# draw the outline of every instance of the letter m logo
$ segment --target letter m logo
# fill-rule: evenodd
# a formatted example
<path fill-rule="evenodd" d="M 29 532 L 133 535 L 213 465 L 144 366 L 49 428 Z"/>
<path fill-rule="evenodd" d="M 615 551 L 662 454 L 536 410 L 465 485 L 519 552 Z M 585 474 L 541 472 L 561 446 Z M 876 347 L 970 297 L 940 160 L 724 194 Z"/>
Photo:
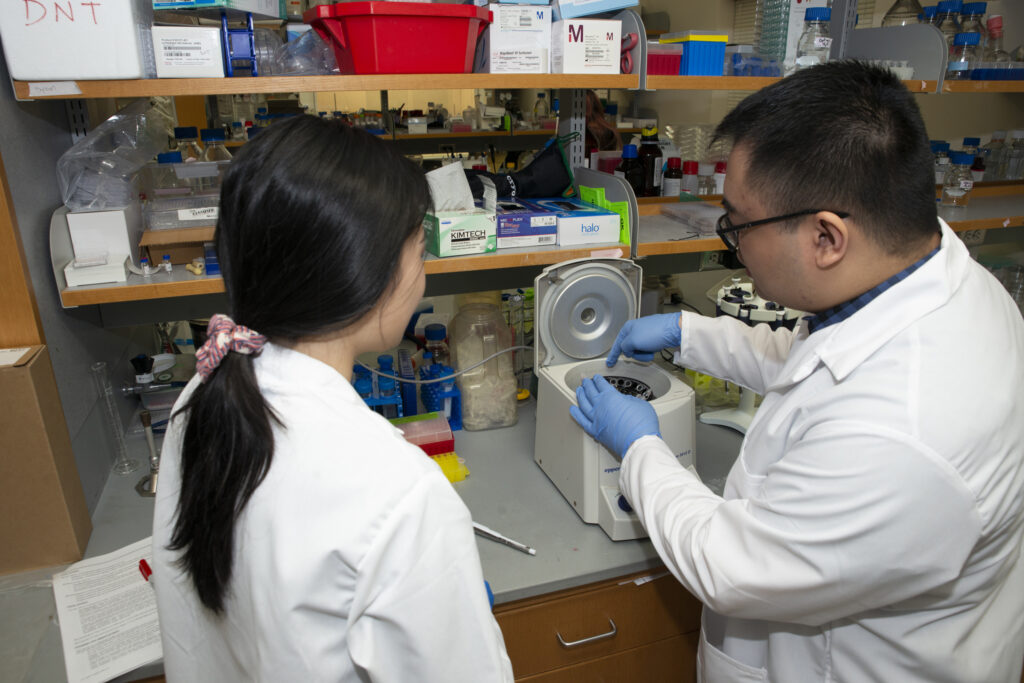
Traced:
<path fill-rule="evenodd" d="M 574 25 L 570 24 L 568 28 L 569 32 L 569 37 L 568 42 L 583 42 L 583 25 Z"/>

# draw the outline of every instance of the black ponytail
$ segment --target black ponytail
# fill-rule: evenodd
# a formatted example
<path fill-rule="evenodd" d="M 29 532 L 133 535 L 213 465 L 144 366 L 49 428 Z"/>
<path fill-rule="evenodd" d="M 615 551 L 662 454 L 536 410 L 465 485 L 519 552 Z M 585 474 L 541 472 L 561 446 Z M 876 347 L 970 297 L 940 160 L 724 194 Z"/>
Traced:
<path fill-rule="evenodd" d="M 244 146 L 231 164 L 222 184 L 216 244 L 232 318 L 272 341 L 293 341 L 342 329 L 365 316 L 389 290 L 394 281 L 403 244 L 419 231 L 431 197 L 422 171 L 387 144 L 360 130 L 307 115 L 276 123 Z M 235 522 L 271 467 L 274 452 L 273 431 L 275 423 L 284 428 L 261 393 L 254 370 L 255 357 L 229 352 L 205 382 L 197 386 L 188 403 L 174 415 L 186 419 L 181 451 L 181 489 L 170 549 L 182 552 L 180 561 L 204 606 L 222 615 L 232 574 Z"/>

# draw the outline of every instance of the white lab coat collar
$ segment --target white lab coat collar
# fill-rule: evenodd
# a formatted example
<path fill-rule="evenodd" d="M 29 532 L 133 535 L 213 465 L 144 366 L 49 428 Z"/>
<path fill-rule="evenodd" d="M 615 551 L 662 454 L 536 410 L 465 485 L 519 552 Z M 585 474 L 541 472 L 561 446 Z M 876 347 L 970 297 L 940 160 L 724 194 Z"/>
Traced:
<path fill-rule="evenodd" d="M 292 394 L 299 390 L 305 392 L 315 388 L 317 393 L 337 399 L 359 404 L 363 401 L 348 380 L 332 367 L 303 353 L 268 341 L 255 362 L 261 389 L 284 395 Z"/>
<path fill-rule="evenodd" d="M 774 390 L 800 382 L 812 373 L 820 363 L 826 366 L 837 381 L 841 381 L 871 355 L 907 327 L 947 302 L 958 287 L 971 257 L 963 243 L 943 220 L 939 219 L 942 236 L 939 251 L 915 272 L 880 295 L 850 317 L 812 335 L 808 335 L 807 322 L 801 319 L 791 353 L 779 375 L 768 388 Z"/>

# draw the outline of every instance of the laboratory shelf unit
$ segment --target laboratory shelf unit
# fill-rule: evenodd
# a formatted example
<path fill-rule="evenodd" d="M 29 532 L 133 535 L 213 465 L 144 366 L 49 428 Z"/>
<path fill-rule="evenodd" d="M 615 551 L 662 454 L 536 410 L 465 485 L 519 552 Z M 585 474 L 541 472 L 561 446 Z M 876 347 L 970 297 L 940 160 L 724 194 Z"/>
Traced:
<path fill-rule="evenodd" d="M 81 306 L 221 293 L 225 290 L 220 276 L 196 276 L 177 266 L 171 273 L 159 273 L 147 278 L 130 273 L 127 283 L 76 287 L 60 287 L 61 304 L 67 308 Z M 423 266 L 427 275 L 544 266 L 574 259 L 598 256 L 629 257 L 630 244 L 608 244 L 568 248 L 556 246 L 503 249 L 493 253 L 441 258 L 428 255 Z M 660 205 L 674 201 L 667 198 L 643 198 L 638 202 L 639 222 L 636 257 L 686 254 L 723 250 L 726 246 L 716 237 L 694 236 L 679 223 L 660 214 Z M 978 194 L 965 209 L 940 210 L 940 214 L 956 232 L 1024 227 L 1024 184 L 980 186 Z M 707 196 L 706 201 L 718 203 L 720 196 Z"/>
<path fill-rule="evenodd" d="M 957 81 L 943 81 L 942 92 L 947 93 L 1024 93 L 1024 81 L 1018 80 L 998 80 L 992 81 L 970 80 L 961 80 Z"/>

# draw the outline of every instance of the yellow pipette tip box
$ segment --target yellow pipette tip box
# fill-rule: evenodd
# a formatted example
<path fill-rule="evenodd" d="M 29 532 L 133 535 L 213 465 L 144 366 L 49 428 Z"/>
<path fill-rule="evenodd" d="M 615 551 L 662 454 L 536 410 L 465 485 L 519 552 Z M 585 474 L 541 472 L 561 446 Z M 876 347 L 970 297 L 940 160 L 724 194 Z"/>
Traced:
<path fill-rule="evenodd" d="M 441 468 L 443 473 L 452 484 L 463 480 L 469 475 L 469 470 L 463 461 L 461 461 L 455 453 L 447 453 L 430 456 Z"/>

